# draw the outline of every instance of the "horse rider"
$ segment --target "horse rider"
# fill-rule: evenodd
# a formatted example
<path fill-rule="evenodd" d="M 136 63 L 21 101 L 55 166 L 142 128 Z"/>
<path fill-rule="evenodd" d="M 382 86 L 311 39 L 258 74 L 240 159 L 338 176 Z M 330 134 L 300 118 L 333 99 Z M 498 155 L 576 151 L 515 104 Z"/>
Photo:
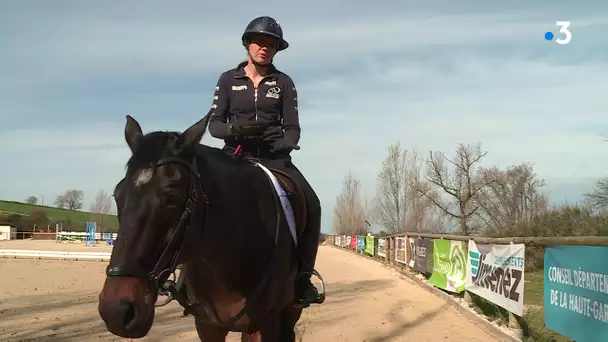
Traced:
<path fill-rule="evenodd" d="M 225 143 L 223 150 L 232 154 L 242 153 L 243 156 L 258 159 L 263 165 L 283 171 L 299 184 L 305 193 L 307 203 L 308 221 L 299 244 L 298 255 L 298 274 L 295 286 L 296 304 L 308 305 L 317 301 L 319 297 L 318 289 L 309 281 L 315 264 L 320 232 L 321 218 L 320 202 L 315 192 L 299 170 L 292 162 L 290 154 L 292 150 L 299 150 L 300 129 L 298 111 L 297 92 L 293 81 L 288 75 L 276 69 L 272 62 L 276 53 L 288 48 L 289 44 L 283 37 L 283 30 L 274 18 L 263 16 L 253 19 L 247 26 L 242 36 L 242 41 L 249 58 L 236 67 L 221 74 L 216 86 L 212 105 L 209 132 L 215 138 L 223 139 Z"/>

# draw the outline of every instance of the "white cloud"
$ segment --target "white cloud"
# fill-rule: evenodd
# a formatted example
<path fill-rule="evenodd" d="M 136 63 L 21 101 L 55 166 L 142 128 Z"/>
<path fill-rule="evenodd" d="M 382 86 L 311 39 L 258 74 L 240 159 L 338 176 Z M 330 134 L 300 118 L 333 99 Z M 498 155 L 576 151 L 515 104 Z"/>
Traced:
<path fill-rule="evenodd" d="M 457 143 L 481 142 L 489 152 L 484 164 L 505 166 L 522 162 L 533 162 L 539 175 L 556 183 L 581 184 L 571 180 L 603 177 L 608 149 L 599 134 L 608 133 L 603 94 L 608 73 L 606 53 L 593 46 L 605 40 L 594 28 L 607 24 L 598 11 L 572 11 L 574 37 L 571 45 L 559 46 L 543 41 L 542 33 L 553 28 L 555 12 L 521 8 L 505 12 L 433 13 L 431 9 L 405 5 L 406 9 L 376 7 L 367 2 L 352 2 L 352 15 L 335 15 L 344 11 L 344 3 L 329 2 L 327 10 L 317 16 L 287 7 L 275 15 L 282 23 L 292 47 L 277 58 L 278 67 L 293 76 L 299 90 L 302 130 L 301 150 L 293 153 L 294 162 L 307 175 L 323 202 L 325 231 L 331 226 L 332 207 L 346 172 L 351 169 L 363 182 L 367 192 L 373 193 L 376 174 L 389 144 L 398 140 L 406 147 L 416 148 L 425 156 L 430 148 L 451 154 Z M 46 31 L 40 43 L 29 46 L 34 53 L 19 61 L 18 50 L 12 49 L 13 64 L 32 66 L 30 72 L 17 68 L 6 71 L 9 77 L 0 82 L 12 95 L 0 104 L 0 118 L 12 118 L 9 111 L 23 107 L 62 119 L 61 112 L 47 113 L 42 98 L 69 97 L 63 100 L 69 109 L 84 107 L 81 103 L 74 104 L 77 88 L 94 88 L 102 82 L 116 93 L 133 91 L 123 86 L 142 76 L 142 86 L 155 85 L 163 93 L 123 98 L 113 103 L 105 93 L 88 94 L 91 107 L 97 100 L 110 114 L 106 117 L 82 117 L 77 125 L 71 118 L 60 129 L 35 126 L 27 129 L 2 131 L 0 146 L 0 155 L 13 166 L 0 171 L 0 176 L 14 180 L 0 191 L 0 197 L 19 199 L 41 191 L 52 197 L 69 187 L 81 187 L 91 198 L 98 189 L 110 189 L 123 176 L 125 163 L 129 155 L 123 136 L 125 107 L 132 110 L 146 132 L 158 129 L 185 129 L 206 112 L 215 80 L 204 80 L 179 90 L 163 86 L 164 76 L 218 75 L 245 56 L 238 37 L 250 16 L 231 16 L 232 7 L 210 8 L 205 18 L 198 14 L 205 6 L 199 5 L 181 17 L 174 8 L 166 14 L 145 10 L 141 16 L 131 18 L 128 6 L 114 12 L 105 8 L 94 18 L 81 7 L 76 14 Z M 63 87 L 76 88 L 66 96 L 54 92 Z M 206 136 L 204 142 L 221 147 L 220 141 Z M 474 2 L 464 2 L 458 6 L 473 6 Z"/>

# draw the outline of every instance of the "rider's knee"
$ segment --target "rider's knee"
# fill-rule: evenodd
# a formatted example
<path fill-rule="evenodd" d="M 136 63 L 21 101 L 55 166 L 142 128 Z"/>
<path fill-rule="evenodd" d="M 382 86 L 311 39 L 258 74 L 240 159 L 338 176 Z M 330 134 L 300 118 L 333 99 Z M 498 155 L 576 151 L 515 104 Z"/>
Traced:
<path fill-rule="evenodd" d="M 308 200 L 308 204 L 310 213 L 311 216 L 320 217 L 321 215 L 321 205 L 320 201 L 318 197 L 311 188 L 311 192 Z"/>

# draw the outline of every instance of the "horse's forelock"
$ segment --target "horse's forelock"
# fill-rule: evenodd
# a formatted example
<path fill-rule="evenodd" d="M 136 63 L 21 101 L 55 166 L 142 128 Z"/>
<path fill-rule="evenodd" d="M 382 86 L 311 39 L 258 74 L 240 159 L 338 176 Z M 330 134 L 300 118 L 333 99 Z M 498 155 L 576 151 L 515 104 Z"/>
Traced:
<path fill-rule="evenodd" d="M 137 149 L 130 158 L 127 163 L 127 174 L 132 176 L 144 169 L 154 168 L 157 162 L 164 157 L 172 154 L 176 149 L 174 144 L 180 134 L 176 132 L 166 132 L 158 131 L 146 134 L 139 140 Z"/>

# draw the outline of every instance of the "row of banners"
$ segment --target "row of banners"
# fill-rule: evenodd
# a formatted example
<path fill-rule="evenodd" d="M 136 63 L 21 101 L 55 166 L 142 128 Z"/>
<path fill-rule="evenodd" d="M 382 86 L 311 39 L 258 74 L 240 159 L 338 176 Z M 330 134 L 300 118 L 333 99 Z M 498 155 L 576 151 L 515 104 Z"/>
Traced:
<path fill-rule="evenodd" d="M 459 293 L 465 290 L 476 294 L 521 317 L 524 313 L 525 257 L 525 244 L 496 245 L 492 244 L 479 244 L 472 240 L 468 242 L 400 236 L 394 238 L 393 259 L 421 273 L 429 275 L 428 281 L 436 287 L 455 293 Z M 546 248 L 544 271 L 544 310 L 546 327 L 578 341 L 608 341 L 608 248 L 587 246 L 560 246 Z M 389 239 L 369 236 L 331 236 L 330 240 L 334 245 L 358 251 L 373 256 L 387 257 Z"/>

